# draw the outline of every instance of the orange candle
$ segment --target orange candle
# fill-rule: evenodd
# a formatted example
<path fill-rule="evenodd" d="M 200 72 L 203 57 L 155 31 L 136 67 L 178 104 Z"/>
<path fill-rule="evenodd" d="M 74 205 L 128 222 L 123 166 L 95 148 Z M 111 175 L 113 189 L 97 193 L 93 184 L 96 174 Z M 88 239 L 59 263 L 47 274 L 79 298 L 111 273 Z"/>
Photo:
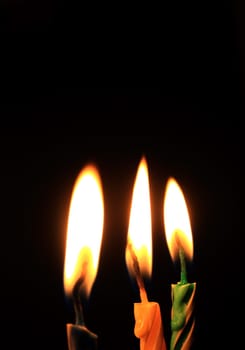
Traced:
<path fill-rule="evenodd" d="M 97 335 L 92 332 L 86 327 L 84 319 L 81 298 L 82 294 L 88 298 L 90 294 L 97 273 L 102 236 L 104 217 L 104 209 L 102 187 L 98 171 L 94 165 L 87 165 L 80 173 L 76 180 L 72 194 L 68 221 L 64 270 L 64 285 L 66 294 L 69 298 L 73 298 L 75 315 L 75 324 L 67 323 L 67 337 L 69 350 L 93 350 L 97 349 Z"/>
<path fill-rule="evenodd" d="M 133 191 L 127 242 L 126 252 L 125 256 L 128 269 L 132 277 L 135 278 L 138 286 L 141 302 L 134 303 L 134 315 L 135 321 L 134 334 L 140 341 L 140 350 L 166 350 L 166 345 L 163 333 L 163 328 L 159 303 L 152 301 L 148 301 L 148 297 L 144 285 L 144 276 L 150 278 L 152 270 L 152 235 L 150 195 L 149 184 L 149 180 L 147 164 L 145 157 L 142 158 L 138 168 Z"/>

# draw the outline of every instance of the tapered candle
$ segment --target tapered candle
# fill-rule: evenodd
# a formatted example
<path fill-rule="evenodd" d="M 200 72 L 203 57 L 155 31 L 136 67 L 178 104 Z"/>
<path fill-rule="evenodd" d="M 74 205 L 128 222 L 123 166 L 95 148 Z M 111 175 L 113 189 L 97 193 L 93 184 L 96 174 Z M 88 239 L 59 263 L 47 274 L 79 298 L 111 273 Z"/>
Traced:
<path fill-rule="evenodd" d="M 193 336 L 195 321 L 193 310 L 194 304 L 194 298 L 196 290 L 196 282 L 192 283 L 189 283 L 187 278 L 186 263 L 186 259 L 193 259 L 193 247 L 192 234 L 187 207 L 183 193 L 175 178 L 168 178 L 164 199 L 163 213 L 166 237 L 170 255 L 174 262 L 178 257 L 180 264 L 180 281 L 176 284 L 171 284 L 171 297 L 172 301 L 171 318 L 171 331 L 170 350 L 190 350 L 193 342 Z"/>
<path fill-rule="evenodd" d="M 149 301 L 144 284 L 144 276 L 150 277 L 152 269 L 152 245 L 151 222 L 150 192 L 149 185 L 149 179 L 146 159 L 143 156 L 138 168 L 133 191 L 131 210 L 126 251 L 126 263 L 131 276 L 136 280 L 139 290 L 140 298 L 141 302 L 134 303 L 134 316 L 135 320 L 134 333 L 136 337 L 140 340 L 140 350 L 166 350 L 166 345 L 164 337 L 160 308 L 159 304 L 153 301 Z"/>
<path fill-rule="evenodd" d="M 102 236 L 104 217 L 104 210 L 102 186 L 98 170 L 94 165 L 90 164 L 81 170 L 75 182 L 71 198 L 67 229 L 66 248 L 64 271 L 64 283 L 65 291 L 68 297 L 73 299 L 73 303 L 75 315 L 75 324 L 69 323 L 66 325 L 68 346 L 69 350 L 96 350 L 98 346 L 98 336 L 87 328 L 85 324 L 81 299 L 82 295 L 88 298 L 91 292 L 94 281 L 96 277 L 98 266 Z"/>

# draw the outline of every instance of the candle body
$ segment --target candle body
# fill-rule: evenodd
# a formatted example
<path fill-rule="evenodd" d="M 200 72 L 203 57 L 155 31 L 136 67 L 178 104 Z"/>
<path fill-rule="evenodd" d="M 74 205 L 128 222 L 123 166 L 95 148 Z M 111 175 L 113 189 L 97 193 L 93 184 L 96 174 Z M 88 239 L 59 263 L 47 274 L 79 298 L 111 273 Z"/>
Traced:
<path fill-rule="evenodd" d="M 144 302 L 140 303 L 134 303 L 134 312 L 135 322 L 134 333 L 136 337 L 140 339 L 140 350 L 167 350 L 166 345 L 163 333 L 163 329 L 162 324 L 160 308 L 158 303 L 154 302 Z"/>
<path fill-rule="evenodd" d="M 179 282 L 179 283 L 171 285 L 172 308 L 171 313 L 171 330 L 172 332 L 170 344 L 170 350 L 189 350 L 191 347 L 193 335 L 195 321 L 193 315 L 193 307 L 194 299 L 196 288 L 196 283 L 184 283 Z"/>
<path fill-rule="evenodd" d="M 98 336 L 87 329 L 86 326 L 81 325 L 67 324 L 67 331 L 68 349 L 71 350 L 97 350 L 97 344 Z"/>

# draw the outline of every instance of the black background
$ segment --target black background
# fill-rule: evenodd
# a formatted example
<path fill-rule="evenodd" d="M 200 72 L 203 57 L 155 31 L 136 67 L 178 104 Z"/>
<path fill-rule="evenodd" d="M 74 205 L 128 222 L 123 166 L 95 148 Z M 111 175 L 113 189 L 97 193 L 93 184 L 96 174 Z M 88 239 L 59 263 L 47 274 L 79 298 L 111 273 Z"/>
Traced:
<path fill-rule="evenodd" d="M 159 302 L 167 343 L 170 338 L 170 286 L 179 280 L 178 267 L 172 264 L 165 240 L 162 219 L 162 202 L 166 182 L 169 176 L 174 176 L 184 190 L 190 213 L 194 243 L 194 261 L 188 268 L 189 280 L 197 283 L 195 311 L 196 317 L 195 349 L 236 348 L 242 337 L 243 297 L 244 293 L 242 263 L 244 246 L 243 207 L 243 190 L 244 130 L 242 124 L 244 109 L 244 42 L 243 5 L 233 1 L 220 3 L 213 1 L 164 4 L 163 9 L 154 5 L 136 8 L 123 6 L 95 5 L 89 9 L 75 3 L 56 2 L 4 1 L 0 5 L 2 38 L 6 45 L 2 46 L 1 113 L 0 144 L 1 166 L 1 298 L 2 342 L 6 341 L 9 349 L 67 349 L 65 323 L 74 321 L 72 308 L 63 291 L 63 270 L 66 230 L 70 197 L 75 179 L 82 167 L 89 162 L 96 162 L 102 178 L 105 202 L 105 224 L 99 269 L 89 302 L 83 306 L 88 328 L 99 335 L 99 350 L 122 349 L 140 349 L 134 334 L 133 303 L 139 300 L 137 290 L 132 287 L 126 270 L 124 255 L 132 189 L 137 168 L 142 155 L 146 155 L 150 178 L 152 205 L 154 262 L 152 280 L 147 286 L 149 299 Z M 114 85 L 110 77 L 118 77 L 117 85 L 159 86 L 156 88 L 82 88 L 82 84 L 102 86 Z M 72 40 L 73 34 L 78 34 L 79 40 L 74 43 L 82 52 L 80 62 L 70 45 L 63 47 L 63 41 Z"/>

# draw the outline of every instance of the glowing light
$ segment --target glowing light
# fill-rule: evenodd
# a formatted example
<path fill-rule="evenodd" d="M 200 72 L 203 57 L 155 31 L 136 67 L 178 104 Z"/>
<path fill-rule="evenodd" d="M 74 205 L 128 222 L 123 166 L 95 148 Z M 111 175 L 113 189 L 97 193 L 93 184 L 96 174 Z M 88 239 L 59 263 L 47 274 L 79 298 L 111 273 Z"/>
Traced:
<path fill-rule="evenodd" d="M 102 186 L 99 174 L 95 166 L 89 165 L 82 170 L 78 176 L 74 186 L 70 204 L 67 232 L 66 245 L 64 272 L 64 286 L 67 294 L 71 294 L 74 285 L 81 275 L 84 281 L 82 286 L 86 295 L 89 295 L 95 278 L 97 273 L 101 244 L 104 219 L 104 210 Z"/>

